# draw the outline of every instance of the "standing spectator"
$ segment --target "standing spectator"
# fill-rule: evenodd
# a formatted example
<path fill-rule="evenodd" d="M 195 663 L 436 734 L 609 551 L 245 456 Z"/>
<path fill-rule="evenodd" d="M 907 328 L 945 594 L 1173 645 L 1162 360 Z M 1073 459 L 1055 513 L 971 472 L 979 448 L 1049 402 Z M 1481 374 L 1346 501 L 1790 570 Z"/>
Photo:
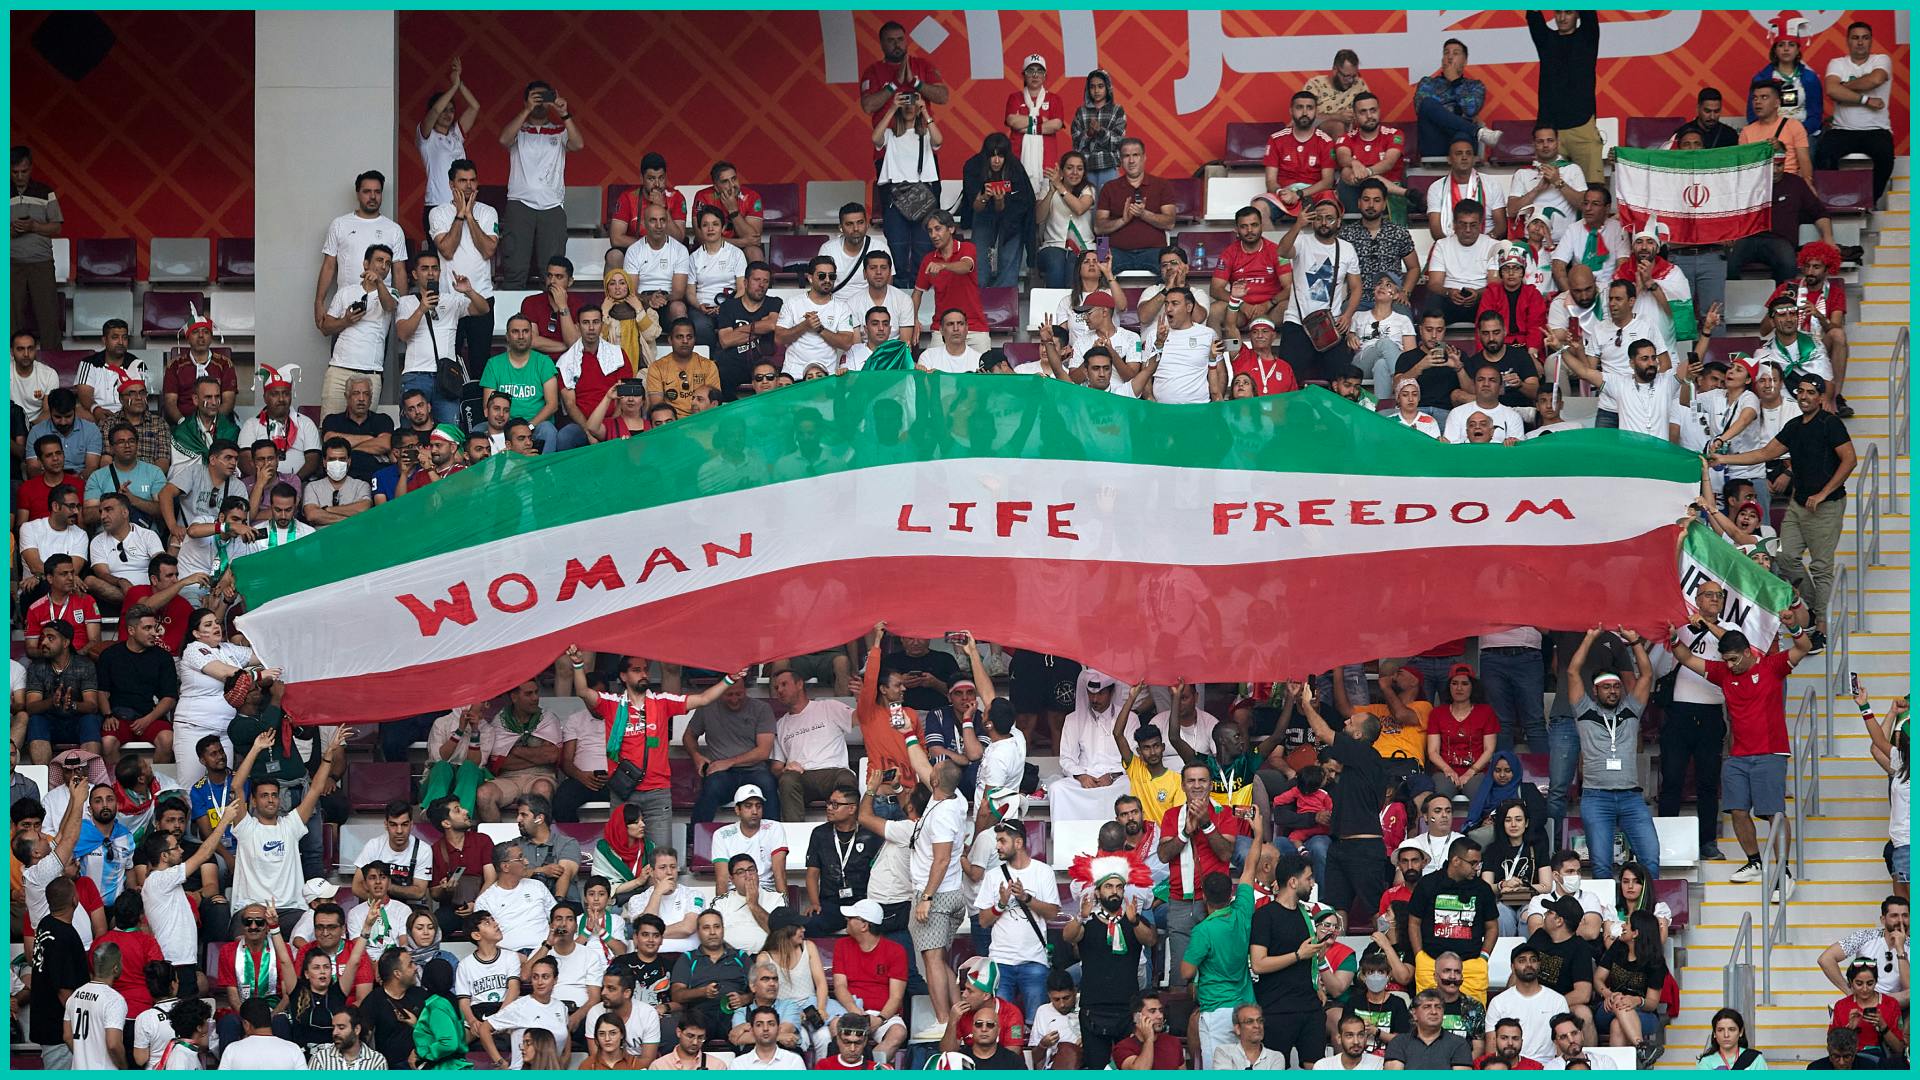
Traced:
<path fill-rule="evenodd" d="M 990 931 L 989 959 L 999 967 L 1001 993 L 1020 1007 L 1023 1014 L 1031 1017 L 1047 1002 L 1046 984 L 1050 963 L 1046 924 L 1060 912 L 1054 870 L 1028 853 L 1025 826 L 1018 820 L 1003 820 L 992 827 L 1002 878 L 982 880 L 974 911 L 977 925 Z M 1252 913 L 1249 895 L 1248 916 Z"/>
<path fill-rule="evenodd" d="M 1555 10 L 1551 26 L 1539 10 L 1529 10 L 1525 19 L 1540 62 L 1538 93 L 1540 125 L 1557 129 L 1569 155 L 1586 177 L 1601 177 L 1603 144 L 1596 126 L 1595 84 L 1599 45 L 1599 23 L 1596 11 Z M 1536 161 L 1551 161 L 1536 155 Z"/>
<path fill-rule="evenodd" d="M 1658 876 L 1659 843 L 1639 775 L 1640 725 L 1651 695 L 1653 671 L 1641 637 L 1630 629 L 1622 633 L 1633 653 L 1632 686 L 1627 685 L 1621 672 L 1593 674 L 1590 684 L 1580 672 L 1599 628 L 1589 630 L 1570 662 L 1569 686 L 1581 747 L 1581 814 L 1597 879 L 1613 877 L 1615 829 L 1623 833 L 1636 858 Z"/>
<path fill-rule="evenodd" d="M 1022 86 L 1008 95 L 1004 112 L 1011 139 L 1019 139 L 1017 159 L 1032 188 L 1039 188 L 1042 179 L 1057 161 L 1060 140 L 1054 137 L 1065 125 L 1064 108 L 1059 98 L 1048 93 L 1045 86 L 1047 68 L 1045 58 L 1036 53 L 1026 56 L 1022 66 Z"/>
<path fill-rule="evenodd" d="M 1894 146 L 1888 104 L 1891 92 L 1892 64 L 1887 53 L 1873 53 L 1873 30 L 1865 21 L 1854 21 L 1846 27 L 1847 55 L 1828 62 L 1823 83 L 1824 94 L 1834 101 L 1833 117 L 1819 137 L 1815 158 L 1816 169 L 1837 169 L 1845 155 L 1864 154 L 1873 161 L 1873 197 L 1877 204 L 1886 191 L 1894 163 Z"/>
<path fill-rule="evenodd" d="M 1014 287 L 1027 260 L 1027 249 L 1035 218 L 1035 189 L 1005 134 L 993 132 L 986 135 L 979 153 L 968 159 L 963 168 L 960 223 L 971 238 L 977 252 L 975 273 L 982 287 Z"/>
<path fill-rule="evenodd" d="M 1802 415 L 1792 419 L 1762 448 L 1741 454 L 1709 456 L 1709 463 L 1734 465 L 1771 461 L 1790 454 L 1793 463 L 1791 498 L 1781 530 L 1777 572 L 1796 586 L 1811 608 L 1816 630 L 1823 641 L 1833 577 L 1834 556 L 1846 511 L 1845 482 L 1858 461 L 1850 437 L 1841 419 L 1824 408 L 1826 381 L 1817 374 L 1803 373 L 1794 385 L 1793 395 Z"/>
<path fill-rule="evenodd" d="M 26 315 L 31 311 L 31 324 L 38 340 L 59 340 L 61 296 L 55 277 L 52 238 L 60 235 L 63 217 L 56 193 L 49 185 L 32 178 L 32 154 L 28 146 L 14 145 L 11 151 L 11 212 L 12 222 L 10 259 L 12 279 L 11 323 L 17 335 L 29 325 Z M 37 410 L 29 410 L 29 422 L 37 418 Z"/>
<path fill-rule="evenodd" d="M 1418 143 L 1421 157 L 1437 157 L 1447 153 L 1449 143 L 1457 137 L 1491 146 L 1498 141 L 1499 133 L 1486 124 L 1480 114 L 1486 98 L 1485 84 L 1465 75 L 1469 49 L 1457 38 L 1448 38 L 1443 42 L 1441 65 L 1436 73 L 1422 79 L 1417 85 L 1415 98 L 1418 117 Z"/>
<path fill-rule="evenodd" d="M 697 215 L 702 207 L 711 207 L 720 211 L 724 221 L 723 235 L 728 242 L 741 249 L 747 261 L 762 261 L 765 256 L 760 241 L 763 229 L 764 207 L 762 198 L 754 189 L 744 186 L 739 180 L 737 168 L 730 162 L 722 160 L 715 163 L 710 170 L 710 186 L 696 193 L 692 201 L 692 210 Z"/>
<path fill-rule="evenodd" d="M 236 845 L 233 884 L 229 891 L 236 924 L 244 924 L 246 907 L 273 907 L 302 895 L 302 866 L 299 855 L 300 841 L 309 830 L 309 822 L 330 777 L 340 770 L 345 757 L 347 738 L 338 736 L 323 757 L 320 766 L 298 806 L 283 814 L 280 784 L 275 778 L 254 778 L 248 815 L 230 826 Z M 290 921 L 297 912 L 291 906 L 279 910 L 283 921 Z"/>
<path fill-rule="evenodd" d="M 1290 262 L 1292 285 L 1280 328 L 1280 354 L 1309 382 L 1329 381 L 1351 366 L 1352 354 L 1345 341 L 1363 294 L 1357 253 L 1343 244 L 1339 237 L 1342 209 L 1337 195 L 1324 190 L 1314 196 L 1277 244 L 1277 254 Z M 1316 339 L 1308 325 L 1331 319 L 1334 340 L 1324 343 Z M 1312 236 L 1301 236 L 1302 222 L 1311 222 Z"/>
<path fill-rule="evenodd" d="M 44 888 L 48 910 L 33 926 L 31 987 L 29 993 L 27 1040 L 40 1045 L 42 1068 L 56 1071 L 73 1068 L 76 1059 L 63 1033 L 63 1023 L 70 998 L 89 981 L 90 972 L 86 948 L 75 928 L 77 892 L 72 878 L 55 877 Z"/>
<path fill-rule="evenodd" d="M 1075 260 L 1093 248 L 1093 209 L 1098 187 L 1089 177 L 1086 154 L 1071 149 L 1046 171 L 1037 190 L 1034 212 L 1038 222 L 1036 265 L 1042 284 L 1049 288 L 1071 288 L 1075 274 Z"/>
<path fill-rule="evenodd" d="M 526 86 L 523 108 L 500 133 L 499 144 L 508 150 L 510 167 L 506 206 L 501 217 L 502 230 L 498 258 L 502 283 L 535 288 L 542 268 L 564 250 L 567 226 L 564 207 L 566 154 L 582 149 L 585 143 L 572 117 L 568 103 L 546 81 L 534 80 Z"/>
<path fill-rule="evenodd" d="M 1174 226 L 1175 206 L 1173 190 L 1164 179 L 1146 173 L 1146 148 L 1139 138 L 1127 137 L 1119 145 L 1122 175 L 1102 187 L 1096 205 L 1095 232 L 1110 238 L 1114 271 L 1153 271 L 1160 252 L 1168 243 L 1168 230 Z"/>
<path fill-rule="evenodd" d="M 1238 883 L 1230 881 L 1224 871 L 1211 871 L 1202 880 L 1201 890 L 1207 915 L 1195 926 L 1179 968 L 1181 981 L 1194 985 L 1200 1060 L 1196 1067 L 1217 1067 L 1216 1055 L 1235 1044 L 1234 1021 L 1237 1007 L 1254 997 L 1250 974 L 1250 945 L 1255 893 L 1252 883 L 1267 849 L 1260 836 L 1262 817 L 1253 816 L 1254 841 Z M 1197 802 L 1209 805 L 1204 795 Z"/>
<path fill-rule="evenodd" d="M 1808 132 L 1801 122 L 1784 113 L 1782 102 L 1782 84 L 1763 77 L 1749 88 L 1749 121 L 1740 134 L 1740 143 L 1769 142 L 1778 150 L 1786 151 L 1785 171 L 1806 180 L 1812 180 L 1813 170 Z"/>
<path fill-rule="evenodd" d="M 920 262 L 913 282 L 912 309 L 918 313 L 925 292 L 932 291 L 935 311 L 959 310 L 967 317 L 967 348 L 981 353 L 990 347 L 989 329 L 980 295 L 980 279 L 975 273 L 978 256 L 975 246 L 961 238 L 953 216 L 944 210 L 935 210 L 925 218 L 925 230 L 933 246 Z M 788 358 L 786 371 L 794 372 L 793 360 Z M 810 268 L 817 274 L 819 270 L 817 264 Z M 782 321 L 788 321 L 784 311 Z"/>
<path fill-rule="evenodd" d="M 414 132 L 424 171 L 426 188 L 423 200 L 423 218 L 429 238 L 437 235 L 431 224 L 434 211 L 456 201 L 451 183 L 451 165 L 468 157 L 464 138 L 478 120 L 480 106 L 477 98 L 463 80 L 461 59 L 456 55 L 449 68 L 450 85 L 429 95 L 427 111 Z M 456 97 L 464 103 L 456 109 Z"/>
<path fill-rule="evenodd" d="M 427 395 L 434 421 L 448 424 L 458 419 L 461 402 L 459 396 L 445 396 L 440 389 L 439 361 L 456 355 L 456 338 L 460 323 L 476 312 L 485 317 L 491 312 L 489 299 L 478 291 L 471 279 L 453 270 L 448 281 L 452 288 L 442 293 L 441 256 L 434 247 L 423 248 L 415 263 L 415 290 L 399 299 L 395 312 L 394 334 L 405 344 L 401 383 L 403 392 L 418 391 Z"/>
<path fill-rule="evenodd" d="M 1909 890 L 1910 821 L 1907 815 L 1910 802 L 1910 730 L 1909 699 L 1904 695 L 1894 699 L 1885 726 L 1881 725 L 1873 715 L 1864 689 L 1856 687 L 1854 698 L 1871 741 L 1871 752 L 1875 760 L 1889 775 L 1890 814 L 1888 863 L 1895 894 L 1904 903 Z"/>
<path fill-rule="evenodd" d="M 1250 930 L 1250 970 L 1259 977 L 1253 988 L 1267 1044 L 1280 1055 L 1282 1068 L 1289 1054 L 1295 1052 L 1303 1063 L 1319 1060 L 1325 1048 L 1325 1005 L 1320 996 L 1316 974 L 1322 955 L 1338 942 L 1322 937 L 1308 921 L 1306 904 L 1317 877 L 1307 856 L 1289 853 L 1280 856 L 1274 867 L 1275 896 L 1254 911 Z M 1231 1047 L 1215 1067 L 1223 1067 L 1232 1057 Z"/>
<path fill-rule="evenodd" d="M 882 120 L 888 102 L 901 95 L 910 95 L 909 107 L 922 100 L 938 105 L 948 104 L 950 89 L 937 69 L 928 58 L 909 55 L 909 39 L 905 27 L 900 22 L 890 20 L 881 26 L 877 37 L 883 56 L 863 69 L 859 85 L 859 107 L 876 124 Z"/>
<path fill-rule="evenodd" d="M 330 360 L 323 379 L 321 403 L 323 414 L 330 415 L 346 409 L 348 381 L 363 376 L 369 384 L 372 397 L 378 398 L 384 375 L 387 342 L 398 300 L 386 281 L 389 268 L 394 264 L 395 250 L 382 242 L 366 246 L 359 279 L 342 283 L 329 305 L 318 316 L 321 333 L 335 337 Z M 219 414 L 224 423 L 232 423 L 225 412 Z M 404 280 L 404 269 L 395 271 Z M 201 392 L 196 381 L 195 396 Z M 400 251 L 405 251 L 403 235 Z"/>
<path fill-rule="evenodd" d="M 689 850 L 694 826 L 713 820 L 716 808 L 733 803 L 739 789 L 750 784 L 763 793 L 777 788 L 769 765 L 778 729 L 771 709 L 764 699 L 750 698 L 744 685 L 728 680 L 715 699 L 696 707 L 680 740 L 702 785 L 690 816 Z"/>
<path fill-rule="evenodd" d="M 1803 126 L 1808 147 L 1820 138 L 1825 113 L 1822 78 L 1801 59 L 1805 43 L 1799 35 L 1807 31 L 1806 20 L 1788 18 L 1785 12 L 1770 24 L 1775 28 L 1775 36 L 1770 46 L 1768 63 L 1753 75 L 1753 84 L 1769 83 L 1777 87 L 1779 114 Z M 1750 100 L 1747 116 L 1749 126 L 1766 118 L 1758 114 L 1756 102 Z M 1811 172 L 1801 174 L 1810 180 Z"/>
<path fill-rule="evenodd" d="M 1073 149 L 1084 155 L 1087 178 L 1096 190 L 1117 177 L 1120 163 L 1120 144 L 1126 138 L 1127 113 L 1114 99 L 1112 76 L 1104 69 L 1095 68 L 1086 75 L 1083 93 L 1083 103 L 1072 118 L 1071 139 Z"/>
<path fill-rule="evenodd" d="M 1704 313 L 1721 304 L 1725 296 L 1728 267 L 1728 247 L 1719 243 L 1695 245 L 1668 245 L 1665 256 L 1683 275 L 1693 298 L 1696 312 Z M 1698 133 L 1688 131 L 1679 136 L 1677 150 L 1703 149 L 1704 145 Z M 1702 327 L 1704 337 L 1718 336 L 1722 324 L 1717 322 L 1710 328 Z"/>
<path fill-rule="evenodd" d="M 1386 887 L 1387 862 L 1380 807 L 1387 788 L 1385 765 L 1373 744 L 1380 734 L 1380 719 L 1362 710 L 1349 715 L 1338 732 L 1318 714 L 1311 688 L 1304 691 L 1300 703 L 1314 738 L 1328 746 L 1331 759 L 1341 765 L 1340 782 L 1335 787 L 1329 826 L 1335 841 L 1328 853 L 1328 878 L 1320 899 L 1338 910 L 1359 911 L 1368 919 L 1377 913 L 1380 895 Z"/>
<path fill-rule="evenodd" d="M 338 318 L 340 314 L 330 311 L 329 297 L 338 283 L 345 290 L 348 282 L 342 275 L 342 264 L 351 269 L 355 259 L 369 259 L 372 247 L 384 247 L 389 260 L 377 268 L 383 291 L 406 292 L 408 285 L 405 263 L 408 247 L 404 230 L 395 221 L 381 214 L 385 177 L 380 171 L 368 170 L 355 177 L 356 210 L 332 219 L 322 245 L 322 259 L 316 283 L 314 303 L 315 322 L 323 334 L 330 336 L 340 333 L 338 325 L 329 330 L 328 317 Z M 357 295 L 374 290 L 363 274 Z M 323 403 L 338 389 L 323 384 Z"/>
<path fill-rule="evenodd" d="M 463 276 L 490 307 L 494 295 L 493 258 L 500 242 L 501 228 L 497 209 L 478 200 L 477 166 L 471 160 L 461 156 L 447 166 L 449 201 L 436 206 L 429 212 L 427 229 L 430 240 L 457 282 Z M 456 323 L 456 347 L 470 377 L 484 362 L 491 347 L 493 316 L 489 308 L 470 308 Z"/>
<path fill-rule="evenodd" d="M 1254 201 L 1266 204 L 1268 216 L 1276 227 L 1300 216 L 1303 210 L 1320 192 L 1332 190 L 1334 158 L 1333 141 L 1315 126 L 1317 103 L 1312 93 L 1298 91 L 1290 99 L 1290 127 L 1269 135 L 1263 157 L 1265 189 Z"/>
<path fill-rule="evenodd" d="M 1718 844 L 1721 759 L 1727 729 L 1724 692 L 1675 658 L 1682 650 L 1702 659 L 1717 654 L 1718 635 L 1727 629 L 1720 624 L 1727 596 L 1725 587 L 1717 581 L 1702 578 L 1692 597 L 1698 616 L 1688 624 L 1677 628 L 1656 661 L 1665 670 L 1677 669 L 1670 702 L 1665 709 L 1660 733 L 1661 755 L 1660 817 L 1672 817 L 1680 815 L 1689 762 L 1693 768 L 1700 859 L 1720 859 Z"/>
<path fill-rule="evenodd" d="M 927 222 L 945 212 L 939 209 L 940 185 L 937 151 L 944 139 L 922 97 L 902 91 L 881 109 L 871 137 L 876 149 L 876 202 L 880 205 L 888 247 L 894 258 L 894 285 L 906 289 L 932 249 Z"/>
<path fill-rule="evenodd" d="M 1724 102 L 1720 91 L 1713 87 L 1705 87 L 1696 95 L 1696 115 L 1677 129 L 1672 139 L 1675 148 L 1685 148 L 1680 141 L 1690 132 L 1701 138 L 1701 149 L 1719 149 L 1739 144 L 1739 131 L 1721 120 Z"/>
<path fill-rule="evenodd" d="M 1594 426 L 1602 428 L 1626 428 L 1670 441 L 1684 417 L 1690 394 L 1671 373 L 1669 356 L 1660 348 L 1658 330 L 1634 312 L 1638 291 L 1631 280 L 1614 280 L 1606 289 L 1607 318 L 1592 335 L 1584 334 L 1564 355 L 1568 369 L 1601 391 Z M 1566 344 L 1567 330 L 1554 330 L 1556 345 Z"/>
<path fill-rule="evenodd" d="M 1166 403 L 1201 403 L 1223 399 L 1228 375 L 1224 341 L 1209 327 L 1196 321 L 1198 305 L 1187 288 L 1179 288 L 1165 293 L 1163 310 L 1166 317 L 1161 323 L 1149 352 L 1146 372 L 1151 376 L 1155 400 Z"/>
<path fill-rule="evenodd" d="M 1253 320 L 1247 330 L 1247 341 L 1232 362 L 1232 370 L 1236 379 L 1244 374 L 1251 381 L 1252 397 L 1297 391 L 1300 386 L 1292 366 L 1279 355 L 1276 347 L 1277 329 L 1272 319 L 1263 316 Z"/>
<path fill-rule="evenodd" d="M 1330 71 L 1310 78 L 1302 87 L 1302 92 L 1310 94 L 1316 99 L 1318 126 L 1337 142 L 1356 127 L 1356 109 L 1357 99 L 1369 92 L 1366 81 L 1359 73 L 1359 60 L 1354 50 L 1342 48 L 1335 53 Z"/>

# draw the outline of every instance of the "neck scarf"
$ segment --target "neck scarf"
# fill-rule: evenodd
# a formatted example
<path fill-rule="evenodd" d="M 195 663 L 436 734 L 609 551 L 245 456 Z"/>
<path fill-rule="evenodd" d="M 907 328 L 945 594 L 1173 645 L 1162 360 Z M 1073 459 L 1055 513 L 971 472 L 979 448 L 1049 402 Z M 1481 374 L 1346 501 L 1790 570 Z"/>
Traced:
<path fill-rule="evenodd" d="M 1450 200 L 1449 201 L 1449 218 L 1451 215 L 1451 208 L 1459 203 L 1463 197 L 1471 197 L 1483 206 L 1483 224 L 1485 220 L 1486 208 L 1486 199 L 1484 182 L 1475 171 L 1469 174 L 1472 182 L 1470 194 L 1464 196 L 1461 184 L 1455 181 L 1449 172 L 1448 180 Z"/>
<path fill-rule="evenodd" d="M 1596 273 L 1602 270 L 1611 257 L 1611 253 L 1603 238 L 1605 223 L 1603 222 L 1598 228 L 1589 228 L 1581 263 Z M 1599 302 L 1596 297 L 1596 307 Z"/>
<path fill-rule="evenodd" d="M 541 716 L 537 710 L 532 717 L 523 719 L 516 716 L 513 708 L 510 704 L 499 714 L 499 721 L 506 730 L 518 736 L 519 744 L 524 746 L 538 726 Z"/>
<path fill-rule="evenodd" d="M 265 407 L 255 416 L 267 433 L 269 439 L 283 455 L 289 452 L 292 443 L 293 429 L 290 416 L 288 420 L 276 420 L 269 417 L 267 409 Z"/>
<path fill-rule="evenodd" d="M 425 946 L 415 945 L 410 933 L 407 938 L 407 949 L 417 966 L 424 967 L 431 960 L 437 957 L 441 951 L 440 947 L 442 938 L 438 923 L 434 923 L 433 939 Z M 385 914 L 383 909 L 382 913 L 383 919 Z"/>
<path fill-rule="evenodd" d="M 278 1001 L 278 981 L 277 958 L 272 941 L 263 942 L 264 963 L 242 942 L 237 945 L 238 963 L 243 998 L 259 997 L 271 1001 Z"/>

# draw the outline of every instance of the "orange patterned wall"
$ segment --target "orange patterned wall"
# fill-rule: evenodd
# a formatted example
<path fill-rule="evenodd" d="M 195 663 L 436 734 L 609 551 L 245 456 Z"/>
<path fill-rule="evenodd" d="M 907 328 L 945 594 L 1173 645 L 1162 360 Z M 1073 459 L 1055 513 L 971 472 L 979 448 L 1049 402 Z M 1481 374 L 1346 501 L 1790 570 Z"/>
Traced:
<path fill-rule="evenodd" d="M 57 73 L 30 41 L 48 13 L 15 11 L 11 16 L 12 142 L 33 147 L 37 177 L 53 185 L 62 205 L 68 237 L 138 237 L 143 267 L 150 238 L 253 235 L 254 20 L 251 12 L 101 12 L 116 41 L 104 60 L 77 82 Z"/>
<path fill-rule="evenodd" d="M 1472 72 L 1488 84 L 1491 116 L 1533 117 L 1539 69 L 1519 11 L 1470 14 L 1450 23 L 1441 12 L 882 12 L 844 13 L 400 13 L 402 124 L 417 121 L 452 57 L 459 54 L 484 111 L 467 144 L 487 183 L 504 183 L 506 159 L 495 137 L 516 112 L 525 81 L 539 76 L 555 83 L 574 109 L 588 145 L 569 162 L 569 183 L 598 184 L 636 180 L 638 157 L 652 149 L 668 156 L 672 183 L 698 183 L 716 157 L 736 162 L 747 183 L 866 177 L 870 127 L 855 105 L 857 71 L 877 57 L 876 30 L 889 17 L 938 42 L 930 52 L 955 92 L 941 119 L 949 142 L 942 169 L 950 176 L 1001 118 L 999 112 L 1025 54 L 1040 52 L 1056 73 L 1049 84 L 1077 107 L 1081 72 L 1093 61 L 1113 72 L 1132 132 L 1147 139 L 1155 172 L 1181 176 L 1220 154 L 1226 122 L 1284 117 L 1286 97 L 1344 45 L 1354 47 L 1390 122 L 1412 116 L 1412 82 L 1437 67 L 1439 40 L 1460 35 L 1473 49 Z M 1768 11 L 1605 13 L 1599 74 L 1601 115 L 1690 115 L 1696 89 L 1711 82 L 1735 99 L 1766 59 Z M 1892 103 L 1895 131 L 1906 131 L 1908 48 L 1896 43 L 1892 12 L 1858 13 L 1876 28 L 1877 49 L 1892 52 L 1898 77 Z M 1844 26 L 1856 13 L 1819 14 L 1808 56 L 1817 68 L 1844 51 Z M 415 217 L 424 179 L 410 136 L 402 139 L 402 221 Z"/>

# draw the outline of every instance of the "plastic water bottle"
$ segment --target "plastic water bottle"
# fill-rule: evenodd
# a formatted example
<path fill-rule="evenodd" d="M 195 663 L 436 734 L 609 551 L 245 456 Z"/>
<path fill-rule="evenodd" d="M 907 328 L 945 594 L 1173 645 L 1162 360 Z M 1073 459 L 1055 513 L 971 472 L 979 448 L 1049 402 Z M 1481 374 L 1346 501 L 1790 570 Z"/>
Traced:
<path fill-rule="evenodd" d="M 1206 247 L 1204 243 L 1197 246 L 1195 250 L 1195 265 L 1196 269 L 1205 270 L 1207 265 L 1206 260 Z"/>

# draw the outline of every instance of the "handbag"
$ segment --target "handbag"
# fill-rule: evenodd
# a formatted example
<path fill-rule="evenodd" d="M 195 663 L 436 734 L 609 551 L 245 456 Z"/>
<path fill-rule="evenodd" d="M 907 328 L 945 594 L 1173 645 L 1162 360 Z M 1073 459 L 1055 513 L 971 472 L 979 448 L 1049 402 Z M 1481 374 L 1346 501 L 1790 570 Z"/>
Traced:
<path fill-rule="evenodd" d="M 435 356 L 435 388 L 438 396 L 443 399 L 459 400 L 463 395 L 467 381 L 467 371 L 457 359 L 441 356 L 438 349 L 437 336 L 434 332 L 435 313 L 429 308 L 425 313 L 430 339 L 433 343 Z"/>
<path fill-rule="evenodd" d="M 1301 314 L 1298 288 L 1293 295 L 1296 314 L 1300 314 L 1300 324 L 1315 352 L 1325 352 L 1339 343 L 1341 336 L 1337 325 L 1331 313 L 1332 291 L 1330 287 L 1329 308 L 1319 309 L 1313 312 Z M 1332 259 L 1332 274 L 1339 275 L 1340 241 L 1336 237 Z"/>
<path fill-rule="evenodd" d="M 625 803 L 633 796 L 645 778 L 651 752 L 656 741 L 651 735 L 643 743 L 643 761 L 638 766 L 619 755 L 624 742 L 629 722 L 630 705 L 623 696 L 616 714 L 616 724 L 608 739 L 608 760 L 615 764 L 608 777 L 607 788 L 612 804 Z"/>
<path fill-rule="evenodd" d="M 908 221 L 921 222 L 937 208 L 938 197 L 931 185 L 923 181 L 895 182 L 888 184 L 889 201 L 895 211 Z M 919 154 L 916 167 L 916 175 L 924 168 L 927 146 L 926 135 L 922 131 L 919 138 Z"/>

